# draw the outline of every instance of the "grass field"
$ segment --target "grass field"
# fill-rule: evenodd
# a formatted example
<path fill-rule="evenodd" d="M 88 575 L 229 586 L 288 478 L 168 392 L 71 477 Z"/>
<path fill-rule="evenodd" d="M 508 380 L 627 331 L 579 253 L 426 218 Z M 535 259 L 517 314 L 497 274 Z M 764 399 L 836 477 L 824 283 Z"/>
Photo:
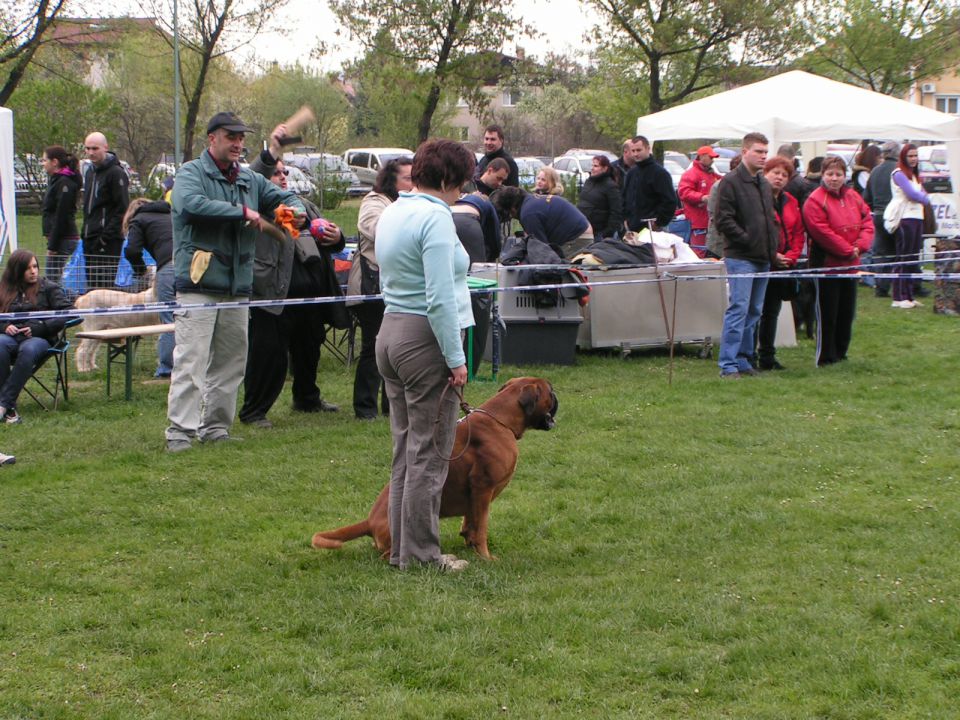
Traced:
<path fill-rule="evenodd" d="M 960 692 L 960 498 L 958 492 L 959 323 L 926 310 L 895 311 L 863 290 L 849 362 L 817 371 L 810 341 L 779 353 L 788 371 L 735 382 L 719 382 L 715 363 L 681 352 L 669 387 L 665 352 L 580 355 L 575 367 L 507 367 L 499 379 L 527 373 L 549 376 L 561 401 L 556 429 L 524 436 L 518 473 L 491 511 L 492 564 L 474 560 L 462 575 L 390 571 L 365 539 L 332 553 L 311 550 L 311 533 L 361 519 L 388 476 L 390 437 L 387 421 L 357 423 L 349 412 L 352 373 L 326 353 L 319 376 L 326 398 L 345 406 L 340 414 L 295 415 L 287 389 L 272 413 L 274 430 L 235 429 L 246 442 L 169 456 L 162 451 L 166 386 L 150 379 L 154 358 L 142 351 L 133 402 L 105 398 L 103 372 L 72 378 L 70 404 L 47 414 L 22 401 L 23 425 L 0 427 L 0 451 L 17 454 L 18 464 L 0 469 L 0 718 L 841 718 L 951 718 Z M 456 520 L 442 522 L 444 552 L 462 551 Z M 466 399 L 477 404 L 497 389 L 494 382 L 470 384 Z"/>

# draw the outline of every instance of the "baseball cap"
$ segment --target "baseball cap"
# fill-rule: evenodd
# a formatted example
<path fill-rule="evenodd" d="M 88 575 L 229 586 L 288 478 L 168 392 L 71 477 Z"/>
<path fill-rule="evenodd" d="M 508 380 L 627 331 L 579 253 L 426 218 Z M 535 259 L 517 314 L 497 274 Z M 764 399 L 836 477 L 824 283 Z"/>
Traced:
<path fill-rule="evenodd" d="M 713 147 L 709 146 L 702 146 L 696 150 L 697 156 L 704 155 L 708 155 L 713 158 L 719 157 L 719 155 Z"/>
<path fill-rule="evenodd" d="M 246 133 L 253 132 L 253 129 L 246 125 L 242 121 L 235 113 L 229 112 L 219 112 L 212 117 L 209 122 L 207 128 L 207 134 L 213 133 L 216 130 L 222 128 L 230 132 L 239 132 Z"/>

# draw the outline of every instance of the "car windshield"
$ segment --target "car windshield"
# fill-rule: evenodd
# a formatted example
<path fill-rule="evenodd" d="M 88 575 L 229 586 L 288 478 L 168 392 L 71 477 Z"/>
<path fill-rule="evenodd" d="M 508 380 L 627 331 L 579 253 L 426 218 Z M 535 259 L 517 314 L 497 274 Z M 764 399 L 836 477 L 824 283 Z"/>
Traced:
<path fill-rule="evenodd" d="M 349 168 L 341 156 L 325 156 L 323 159 L 324 168 L 328 170 L 341 171 L 349 170 Z"/>
<path fill-rule="evenodd" d="M 379 156 L 381 166 L 384 165 L 391 160 L 402 157 L 409 157 L 404 153 L 380 153 Z"/>
<path fill-rule="evenodd" d="M 592 157 L 588 158 L 584 158 L 579 160 L 580 169 L 586 172 L 590 172 L 592 167 L 592 162 L 593 158 Z"/>

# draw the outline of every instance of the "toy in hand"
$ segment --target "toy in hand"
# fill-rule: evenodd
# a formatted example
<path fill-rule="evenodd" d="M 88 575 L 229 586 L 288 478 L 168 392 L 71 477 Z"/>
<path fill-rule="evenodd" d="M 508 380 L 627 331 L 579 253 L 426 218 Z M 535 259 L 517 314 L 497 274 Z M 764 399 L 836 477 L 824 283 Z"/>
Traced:
<path fill-rule="evenodd" d="M 310 222 L 309 229 L 311 236 L 318 240 L 324 239 L 324 232 L 329 225 L 328 221 L 322 218 L 316 218 Z"/>

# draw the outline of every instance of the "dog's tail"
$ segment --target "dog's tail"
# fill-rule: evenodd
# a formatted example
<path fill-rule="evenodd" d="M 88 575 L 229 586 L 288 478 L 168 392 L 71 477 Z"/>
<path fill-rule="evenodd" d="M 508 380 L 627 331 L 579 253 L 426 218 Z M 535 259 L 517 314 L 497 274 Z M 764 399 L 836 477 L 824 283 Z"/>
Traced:
<path fill-rule="evenodd" d="M 312 546 L 317 549 L 338 549 L 342 547 L 343 543 L 364 536 L 372 535 L 368 519 L 366 519 L 360 522 L 334 530 L 318 532 L 312 538 Z"/>

